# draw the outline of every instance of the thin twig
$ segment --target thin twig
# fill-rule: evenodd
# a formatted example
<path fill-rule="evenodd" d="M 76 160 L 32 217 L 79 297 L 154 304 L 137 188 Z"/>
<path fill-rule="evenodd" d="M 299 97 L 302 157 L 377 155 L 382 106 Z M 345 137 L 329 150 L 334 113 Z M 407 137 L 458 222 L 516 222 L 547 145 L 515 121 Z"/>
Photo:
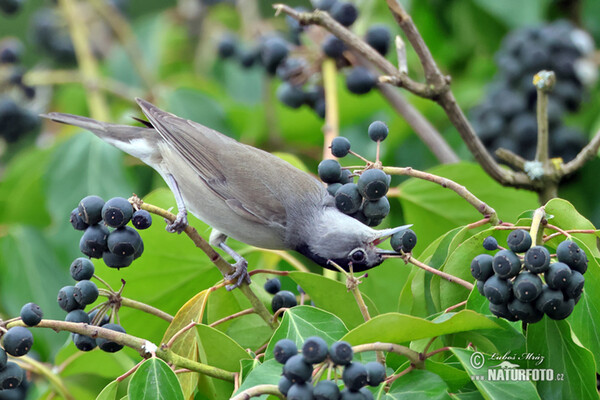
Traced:
<path fill-rule="evenodd" d="M 464 287 L 470 291 L 474 288 L 474 285 L 460 278 L 439 270 L 435 268 L 429 266 L 421 262 L 410 255 L 407 254 L 399 257 L 404 258 L 407 262 L 412 264 L 426 271 L 439 276 L 449 281 L 450 282 L 458 284 Z"/>
<path fill-rule="evenodd" d="M 594 136 L 590 142 L 584 147 L 574 159 L 567 163 L 563 165 L 560 171 L 563 176 L 569 175 L 580 169 L 583 165 L 597 156 L 600 145 L 600 129 Z"/>
<path fill-rule="evenodd" d="M 190 323 L 182 328 L 174 334 L 173 335 L 165 345 L 163 345 L 163 348 L 171 348 L 175 341 L 182 335 L 194 327 L 200 324 L 194 321 L 191 321 Z"/>
<path fill-rule="evenodd" d="M 249 308 L 236 313 L 232 314 L 214 322 L 209 325 L 210 327 L 214 327 L 220 324 L 239 317 L 242 316 L 252 314 L 256 312 L 253 308 Z"/>
<path fill-rule="evenodd" d="M 276 396 L 281 399 L 285 399 L 285 398 L 278 389 L 278 385 L 272 385 L 265 384 L 261 385 L 257 385 L 243 391 L 230 399 L 233 400 L 249 400 L 250 398 L 268 394 Z"/>

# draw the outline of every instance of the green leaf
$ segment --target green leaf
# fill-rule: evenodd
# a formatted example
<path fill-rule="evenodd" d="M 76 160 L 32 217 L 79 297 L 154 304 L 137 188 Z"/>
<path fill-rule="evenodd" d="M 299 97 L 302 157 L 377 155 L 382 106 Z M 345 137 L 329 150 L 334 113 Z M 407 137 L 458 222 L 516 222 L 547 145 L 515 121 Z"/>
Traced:
<path fill-rule="evenodd" d="M 533 361 L 529 361 L 529 368 L 535 368 L 552 369 L 555 379 L 550 381 L 544 380 L 537 383 L 538 392 L 544 400 L 561 399 L 598 399 L 597 385 L 594 359 L 592 353 L 578 343 L 567 321 L 555 321 L 545 316 L 540 322 L 528 325 L 527 334 L 527 351 L 531 354 L 544 356 L 544 360 L 539 364 Z"/>
<path fill-rule="evenodd" d="M 473 382 L 485 399 L 492 400 L 518 400 L 525 399 L 532 400 L 540 398 L 532 382 L 525 380 L 488 380 L 488 369 L 504 370 L 497 365 L 501 364 L 497 360 L 493 361 L 479 352 L 480 357 L 472 355 L 476 353 L 470 350 L 457 348 L 451 348 L 451 350 L 471 377 Z M 471 362 L 472 357 L 477 360 L 483 361 L 480 365 L 480 361 Z M 478 366 L 482 366 L 479 368 L 475 368 L 473 365 Z"/>
<path fill-rule="evenodd" d="M 386 397 L 395 400 L 411 400 L 450 399 L 448 392 L 448 388 L 444 380 L 434 373 L 424 370 L 414 370 L 394 381 Z"/>
<path fill-rule="evenodd" d="M 96 398 L 96 400 L 115 400 L 117 396 L 118 386 L 119 382 L 115 380 L 116 381 L 113 381 L 109 384 L 100 392 Z"/>
<path fill-rule="evenodd" d="M 128 387 L 128 395 L 130 400 L 183 400 L 184 398 L 182 390 L 176 375 L 170 367 L 162 360 L 154 357 L 153 357 L 141 364 L 132 377 Z"/>
<path fill-rule="evenodd" d="M 460 332 L 481 329 L 498 329 L 499 325 L 485 317 L 470 310 L 463 310 L 457 313 L 444 314 L 438 322 L 428 320 L 408 315 L 396 313 L 383 314 L 374 318 L 351 331 L 343 338 L 354 345 L 373 342 L 404 343 L 420 339 Z"/>
<path fill-rule="evenodd" d="M 481 219 L 482 215 L 452 190 L 446 189 L 436 184 L 419 179 L 411 178 L 400 185 L 400 200 L 407 223 L 415 224 L 412 228 L 418 235 L 417 254 L 422 245 L 429 243 L 446 232 L 458 226 L 465 225 Z M 537 204 L 537 197 L 532 193 L 516 189 L 503 187 L 487 175 L 478 164 L 462 162 L 460 163 L 440 166 L 427 171 L 433 174 L 448 178 L 464 186 L 480 199 L 495 209 L 502 220 L 507 221 L 515 220 L 522 211 L 535 208 Z"/>
<path fill-rule="evenodd" d="M 225 111 L 212 97 L 198 90 L 190 88 L 179 88 L 169 94 L 165 108 L 173 111 L 182 118 L 186 118 L 201 124 L 225 134 L 230 131 L 227 121 Z"/>
<path fill-rule="evenodd" d="M 576 210 L 571 203 L 563 199 L 556 198 L 549 201 L 545 207 L 545 212 L 552 215 L 548 222 L 565 230 L 575 229 L 594 230 L 596 229 L 593 224 Z M 585 243 L 586 247 L 592 251 L 588 256 L 592 255 L 596 257 L 600 256 L 600 252 L 597 247 L 596 240 L 596 235 L 590 234 L 575 233 L 571 235 Z M 558 245 L 557 244 L 567 238 L 560 236 L 546 243 Z M 553 230 L 547 229 L 546 232 L 554 232 Z"/>
<path fill-rule="evenodd" d="M 69 338 L 66 346 L 60 349 L 54 361 L 56 365 L 62 365 L 60 376 L 63 378 L 78 375 L 97 375 L 104 378 L 111 379 L 126 372 L 135 366 L 136 364 L 126 352 L 108 353 L 101 351 L 82 352 L 76 348 Z"/>
<path fill-rule="evenodd" d="M 283 365 L 272 358 L 253 368 L 244 380 L 235 394 L 258 385 L 269 384 L 277 385 L 281 377 Z"/>
<path fill-rule="evenodd" d="M 334 314 L 344 322 L 347 327 L 353 328 L 365 322 L 357 303 L 352 293 L 347 290 L 345 284 L 313 273 L 297 272 L 290 272 L 288 276 L 301 286 L 315 304 L 319 308 Z M 373 303 L 367 296 L 363 295 L 363 298 L 372 316 L 377 315 L 377 309 Z"/>
<path fill-rule="evenodd" d="M 438 362 L 434 361 L 429 357 L 425 362 L 425 369 L 436 374 L 444 380 L 450 392 L 456 392 L 470 382 L 470 376 L 462 369 L 457 368 L 449 363 Z"/>
<path fill-rule="evenodd" d="M 544 13 L 547 7 L 547 2 L 543 0 L 530 0 L 526 2 L 522 2 L 518 0 L 504 0 L 501 4 L 493 0 L 472 0 L 478 5 L 492 15 L 499 19 L 510 28 L 513 29 L 524 26 L 528 26 L 539 23 L 544 21 Z M 520 12 L 513 12 L 518 9 Z"/>
<path fill-rule="evenodd" d="M 298 306 L 290 309 L 285 312 L 280 325 L 273 335 L 265 353 L 265 360 L 273 359 L 273 349 L 278 340 L 285 338 L 293 340 L 300 349 L 305 339 L 311 336 L 319 336 L 325 340 L 329 345 L 336 341 L 340 340 L 348 331 L 343 322 L 335 315 L 317 308 L 308 306 Z"/>

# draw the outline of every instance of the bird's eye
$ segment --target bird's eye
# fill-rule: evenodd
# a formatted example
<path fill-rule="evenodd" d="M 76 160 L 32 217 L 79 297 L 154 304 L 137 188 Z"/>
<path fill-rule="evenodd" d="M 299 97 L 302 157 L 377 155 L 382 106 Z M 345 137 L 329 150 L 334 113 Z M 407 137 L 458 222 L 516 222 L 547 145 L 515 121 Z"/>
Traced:
<path fill-rule="evenodd" d="M 352 251 L 349 256 L 351 262 L 358 263 L 362 262 L 365 260 L 366 256 L 365 251 L 359 248 Z"/>

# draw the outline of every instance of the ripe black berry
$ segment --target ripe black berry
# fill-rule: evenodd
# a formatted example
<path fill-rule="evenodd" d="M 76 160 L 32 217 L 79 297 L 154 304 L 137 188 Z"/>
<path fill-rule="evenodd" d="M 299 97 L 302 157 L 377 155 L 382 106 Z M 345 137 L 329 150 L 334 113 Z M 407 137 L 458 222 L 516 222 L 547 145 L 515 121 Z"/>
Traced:
<path fill-rule="evenodd" d="M 83 306 L 75 299 L 74 295 L 75 287 L 73 286 L 65 286 L 58 291 L 57 301 L 59 305 L 64 311 L 69 312 L 73 310 L 83 308 Z"/>
<path fill-rule="evenodd" d="M 21 9 L 23 0 L 4 0 L 0 1 L 0 10 L 6 14 L 11 15 L 11 14 L 15 14 L 17 12 Z"/>
<path fill-rule="evenodd" d="M 218 54 L 220 58 L 225 59 L 229 58 L 235 55 L 236 52 L 237 42 L 234 36 L 226 34 L 220 40 L 217 47 Z"/>
<path fill-rule="evenodd" d="M 339 388 L 336 383 L 330 380 L 320 380 L 315 386 L 313 390 L 313 396 L 314 400 L 339 400 L 340 396 Z"/>
<path fill-rule="evenodd" d="M 368 134 L 371 139 L 376 142 L 379 141 L 383 141 L 389 135 L 389 130 L 387 126 L 384 122 L 380 121 L 374 121 L 369 125 L 368 130 Z"/>
<path fill-rule="evenodd" d="M 108 229 L 104 225 L 98 224 L 90 225 L 85 231 L 80 241 L 79 247 L 81 252 L 89 257 L 96 258 L 102 257 L 102 253 L 107 250 L 107 239 L 109 235 Z"/>
<path fill-rule="evenodd" d="M 329 350 L 329 355 L 334 364 L 339 365 L 347 365 L 352 361 L 353 357 L 353 350 L 351 346 L 348 342 L 343 341 L 339 341 L 332 344 Z"/>
<path fill-rule="evenodd" d="M 79 334 L 77 334 L 77 333 L 73 335 L 72 339 L 74 343 L 78 350 L 86 352 L 92 350 L 97 347 L 97 343 L 96 339 L 92 338 L 91 337 Z"/>
<path fill-rule="evenodd" d="M 107 244 L 109 251 L 117 255 L 126 256 L 134 255 L 136 251 L 139 247 L 142 240 L 138 232 L 134 229 L 128 226 L 124 226 L 115 230 L 108 235 Z"/>
<path fill-rule="evenodd" d="M 476 282 L 476 286 L 478 291 L 481 295 L 485 297 L 484 287 L 485 283 L 485 281 L 483 280 L 477 280 Z"/>
<path fill-rule="evenodd" d="M 274 356 L 275 360 L 284 365 L 288 359 L 293 356 L 298 354 L 298 350 L 295 343 L 289 339 L 281 339 L 275 344 L 274 351 Z"/>
<path fill-rule="evenodd" d="M 274 295 L 271 303 L 272 311 L 275 312 L 281 308 L 289 308 L 293 307 L 297 305 L 297 301 L 295 295 L 291 292 L 286 290 L 282 290 Z"/>
<path fill-rule="evenodd" d="M 69 322 L 78 323 L 90 323 L 90 319 L 89 314 L 79 308 L 68 313 L 66 317 L 65 316 L 65 321 Z"/>
<path fill-rule="evenodd" d="M 518 319 L 514 314 L 510 312 L 508 308 L 506 303 L 496 304 L 490 302 L 489 304 L 489 308 L 493 315 L 497 316 L 498 317 L 503 318 L 509 321 L 517 321 Z"/>
<path fill-rule="evenodd" d="M 493 267 L 492 268 L 493 257 L 488 254 L 480 254 L 472 260 L 470 268 L 472 276 L 477 280 L 484 281 L 494 274 Z"/>
<path fill-rule="evenodd" d="M 493 275 L 485 282 L 484 286 L 484 290 L 485 296 L 491 303 L 498 304 L 507 303 L 510 299 L 512 295 L 512 290 L 507 281 L 498 277 L 497 275 Z"/>
<path fill-rule="evenodd" d="M 316 364 L 324 361 L 328 354 L 328 348 L 327 344 L 324 339 L 317 336 L 313 336 L 306 339 L 303 345 L 302 350 L 302 354 L 307 362 L 312 364 Z"/>
<path fill-rule="evenodd" d="M 43 317 L 43 313 L 41 309 L 37 304 L 33 303 L 26 303 L 22 308 L 20 314 L 22 321 L 28 326 L 36 326 L 40 322 Z"/>
<path fill-rule="evenodd" d="M 19 357 L 25 355 L 30 351 L 33 344 L 33 336 L 29 329 L 20 326 L 16 326 L 11 328 L 4 334 L 3 339 L 3 346 L 5 351 L 9 354 L 15 357 Z"/>
<path fill-rule="evenodd" d="M 498 243 L 496 239 L 492 236 L 489 236 L 484 239 L 483 244 L 484 249 L 489 251 L 493 251 L 498 249 Z"/>
<path fill-rule="evenodd" d="M 563 291 L 566 297 L 574 299 L 580 296 L 583 291 L 585 280 L 584 276 L 580 272 L 576 271 L 572 271 L 572 275 L 571 276 L 570 281 L 567 287 L 563 289 Z"/>
<path fill-rule="evenodd" d="M 22 382 L 25 378 L 25 373 L 23 369 L 17 364 L 13 362 L 7 362 L 6 367 L 2 370 L 0 370 L 0 394 L 5 390 L 9 390 L 17 388 Z"/>
<path fill-rule="evenodd" d="M 310 383 L 302 382 L 296 382 L 289 388 L 287 396 L 287 400 L 313 400 L 313 387 Z"/>
<path fill-rule="evenodd" d="M 328 159 L 320 162 L 318 166 L 318 174 L 321 180 L 326 183 L 335 183 L 339 181 L 341 176 L 342 172 L 341 166 L 337 160 Z"/>
<path fill-rule="evenodd" d="M 109 251 L 105 251 L 102 257 L 104 262 L 108 267 L 113 268 L 124 268 L 129 266 L 135 258 L 135 254 L 126 256 L 115 254 Z"/>
<path fill-rule="evenodd" d="M 296 354 L 289 358 L 285 363 L 283 369 L 283 374 L 294 383 L 310 381 L 313 372 L 313 368 L 305 359 L 302 355 Z"/>
<path fill-rule="evenodd" d="M 516 254 L 509 250 L 500 250 L 493 258 L 493 263 L 492 263 L 494 272 L 498 275 L 499 278 L 506 279 L 512 278 L 518 274 L 521 268 L 521 262 L 519 258 Z"/>
<path fill-rule="evenodd" d="M 107 339 L 98 337 L 96 340 L 98 347 L 102 350 L 106 352 L 112 353 L 116 352 L 120 350 L 125 346 L 116 342 L 111 341 Z M 121 326 L 117 324 L 109 323 L 102 326 L 104 328 L 112 330 L 117 332 L 126 333 L 125 329 Z"/>
<path fill-rule="evenodd" d="M 541 280 L 538 275 L 527 272 L 521 272 L 515 279 L 513 283 L 513 292 L 516 298 L 522 302 L 527 303 L 535 301 L 542 291 L 543 284 Z"/>
<path fill-rule="evenodd" d="M 251 68 L 256 62 L 258 58 L 259 54 L 258 49 L 254 48 L 246 49 L 248 48 L 243 48 L 238 51 L 238 58 L 241 66 L 246 69 Z"/>
<path fill-rule="evenodd" d="M 348 2 L 344 2 L 338 1 L 331 7 L 330 12 L 331 16 L 337 21 L 341 24 L 347 27 L 351 26 L 356 20 L 358 16 L 358 10 L 352 3 Z"/>
<path fill-rule="evenodd" d="M 516 298 L 515 298 L 507 304 L 508 311 L 513 315 L 519 320 L 529 323 L 534 323 L 539 321 L 543 317 L 543 313 L 536 309 L 533 303 L 526 303 L 522 302 Z"/>
<path fill-rule="evenodd" d="M 410 229 L 406 229 L 399 232 L 394 233 L 390 239 L 390 243 L 393 249 L 397 252 L 402 252 L 407 253 L 412 251 L 416 245 L 417 241 L 417 237 L 415 232 Z"/>
<path fill-rule="evenodd" d="M 535 246 L 526 251 L 524 258 L 524 264 L 527 269 L 531 272 L 537 274 L 542 273 L 547 271 L 550 265 L 551 260 L 549 251 L 543 246 Z"/>
<path fill-rule="evenodd" d="M 102 209 L 105 203 L 103 199 L 98 196 L 93 195 L 85 197 L 81 200 L 78 206 L 78 209 L 84 222 L 90 225 L 96 224 L 102 220 Z"/>
<path fill-rule="evenodd" d="M 386 375 L 386 371 L 385 366 L 378 362 L 370 362 L 365 365 L 367 372 L 367 383 L 371 386 L 377 386 L 384 381 Z"/>
<path fill-rule="evenodd" d="M 340 399 L 343 400 L 368 400 L 361 391 L 352 391 L 348 388 L 344 388 L 340 393 Z"/>
<path fill-rule="evenodd" d="M 289 390 L 289 389 L 293 384 L 294 383 L 285 376 L 282 376 L 279 381 L 278 384 L 278 390 L 286 397 Z"/>
<path fill-rule="evenodd" d="M 341 211 L 346 214 L 352 214 L 358 211 L 362 203 L 362 198 L 359 192 L 357 184 L 352 183 L 348 183 L 343 185 L 336 191 L 335 198 L 335 203 L 337 208 Z"/>
<path fill-rule="evenodd" d="M 260 51 L 260 55 L 262 63 L 265 67 L 266 71 L 271 74 L 275 73 L 278 66 L 287 56 L 289 52 L 288 43 L 283 39 L 277 36 L 266 38 L 261 45 Z"/>
<path fill-rule="evenodd" d="M 336 137 L 332 140 L 331 147 L 331 153 L 336 157 L 345 157 L 348 153 L 351 147 L 350 141 L 346 138 L 342 136 L 338 136 L 340 137 Z"/>
<path fill-rule="evenodd" d="M 342 187 L 342 183 L 336 182 L 337 183 L 332 183 L 327 185 L 327 190 L 330 195 L 335 196 L 335 193 L 336 195 L 338 189 Z"/>
<path fill-rule="evenodd" d="M 4 349 L 0 347 L 0 371 L 4 369 L 6 367 L 7 361 L 7 355 Z"/>
<path fill-rule="evenodd" d="M 276 94 L 278 99 L 285 105 L 291 108 L 296 109 L 300 107 L 304 104 L 305 98 L 305 94 L 300 86 L 294 85 L 288 82 L 283 82 L 278 88 Z"/>
<path fill-rule="evenodd" d="M 152 224 L 152 218 L 150 213 L 145 210 L 141 209 L 134 212 L 131 219 L 132 224 L 136 229 L 141 230 L 149 228 Z"/>
<path fill-rule="evenodd" d="M 345 46 L 344 42 L 337 37 L 333 35 L 328 35 L 324 40 L 321 47 L 324 53 L 327 57 L 334 58 L 338 58 L 342 56 L 345 50 Z"/>
<path fill-rule="evenodd" d="M 559 261 L 566 264 L 574 270 L 584 274 L 587 269 L 587 257 L 585 253 L 575 242 L 566 240 L 560 243 L 557 247 L 556 254 Z"/>
<path fill-rule="evenodd" d="M 130 220 L 133 214 L 133 208 L 127 199 L 120 197 L 116 197 L 108 200 L 104 205 L 102 209 L 102 218 L 107 225 L 114 228 L 119 228 L 127 224 Z"/>
<path fill-rule="evenodd" d="M 523 230 L 519 229 L 511 232 L 507 239 L 507 243 L 509 247 L 513 252 L 518 253 L 527 251 L 531 247 L 532 239 L 528 231 Z"/>
<path fill-rule="evenodd" d="M 390 204 L 388 199 L 385 196 L 377 200 L 371 201 L 365 201 L 363 205 L 363 209 L 362 211 L 365 216 L 370 219 L 383 219 L 389 214 L 390 210 Z"/>
<path fill-rule="evenodd" d="M 72 263 L 70 267 L 70 272 L 73 279 L 77 281 L 83 280 L 87 280 L 91 279 L 95 271 L 94 264 L 90 260 L 86 258 L 82 257 L 75 259 Z"/>
<path fill-rule="evenodd" d="M 273 279 L 269 279 L 265 282 L 264 287 L 265 291 L 266 291 L 271 294 L 275 294 L 281 290 L 281 281 L 277 278 L 271 278 Z"/>
<path fill-rule="evenodd" d="M 352 362 L 345 366 L 342 376 L 346 388 L 352 391 L 357 391 L 363 387 L 367 384 L 367 371 L 364 365 L 358 362 Z"/>
<path fill-rule="evenodd" d="M 568 265 L 561 262 L 557 262 L 551 264 L 548 270 L 545 272 L 544 277 L 547 284 L 551 289 L 560 289 L 565 288 L 569 285 L 572 274 L 571 270 Z"/>
<path fill-rule="evenodd" d="M 358 188 L 363 197 L 369 200 L 377 200 L 386 195 L 389 188 L 389 184 L 387 174 L 380 169 L 373 168 L 364 171 L 360 176 L 357 182 Z"/>
<path fill-rule="evenodd" d="M 73 295 L 76 301 L 80 304 L 84 306 L 93 303 L 98 297 L 99 293 L 97 285 L 93 282 L 89 280 L 82 280 L 77 282 L 75 286 Z"/>
<path fill-rule="evenodd" d="M 562 291 L 558 290 L 553 290 L 548 286 L 544 284 L 541 295 L 536 299 L 535 305 L 538 310 L 547 314 L 549 312 L 559 307 L 564 300 L 564 296 Z"/>
<path fill-rule="evenodd" d="M 546 314 L 550 318 L 556 320 L 561 320 L 567 318 L 572 312 L 574 308 L 574 304 L 575 304 L 573 299 L 565 299 L 555 307 L 547 311 Z"/>
<path fill-rule="evenodd" d="M 79 208 L 76 208 L 71 212 L 70 217 L 70 221 L 74 229 L 82 231 L 86 229 L 89 225 L 83 221 L 83 219 L 79 212 Z"/>
<path fill-rule="evenodd" d="M 381 26 L 376 25 L 369 28 L 366 33 L 365 37 L 365 41 L 372 47 L 382 55 L 385 56 L 389 50 L 391 39 L 391 35 L 387 27 Z"/>
<path fill-rule="evenodd" d="M 357 66 L 352 68 L 346 76 L 346 85 L 348 89 L 351 93 L 358 94 L 365 94 L 369 92 L 377 83 L 377 77 L 370 71 L 364 67 Z"/>

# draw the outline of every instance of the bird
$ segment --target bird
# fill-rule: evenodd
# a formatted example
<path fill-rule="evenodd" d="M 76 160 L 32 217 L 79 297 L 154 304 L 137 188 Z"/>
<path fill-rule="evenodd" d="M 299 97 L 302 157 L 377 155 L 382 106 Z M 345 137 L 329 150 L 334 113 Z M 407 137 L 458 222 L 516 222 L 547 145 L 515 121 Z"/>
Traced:
<path fill-rule="evenodd" d="M 178 211 L 176 219 L 166 225 L 167 231 L 181 233 L 188 224 L 187 215 L 188 211 L 211 227 L 210 244 L 223 250 L 233 258 L 232 272 L 224 278 L 235 283 L 227 287 L 231 290 L 245 282 L 250 283 L 247 261 L 225 243 L 228 237 L 259 248 L 296 251 L 322 267 L 336 270 L 334 263 L 346 271 L 360 272 L 379 266 L 392 251 L 378 248 L 377 245 L 410 225 L 388 229 L 376 230 L 336 209 L 334 199 L 314 176 L 265 151 L 239 142 L 213 129 L 162 110 L 144 99 L 135 99 L 148 121 L 138 119 L 144 126 L 130 126 L 98 121 L 87 117 L 55 112 L 41 115 L 53 121 L 76 126 L 92 132 L 102 140 L 139 159 L 159 173 L 174 195 Z"/>

